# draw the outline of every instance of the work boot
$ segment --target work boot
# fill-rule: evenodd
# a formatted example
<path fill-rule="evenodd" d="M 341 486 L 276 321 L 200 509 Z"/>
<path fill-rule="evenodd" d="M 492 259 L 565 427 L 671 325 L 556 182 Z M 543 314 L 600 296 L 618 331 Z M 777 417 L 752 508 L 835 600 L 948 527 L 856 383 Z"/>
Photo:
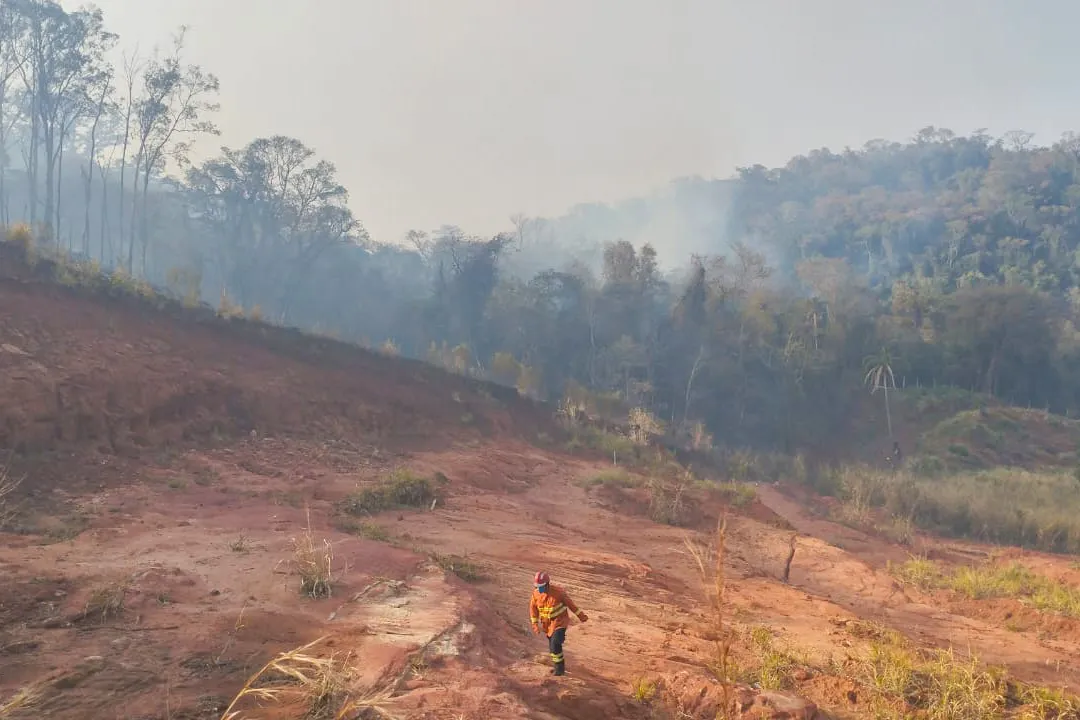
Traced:
<path fill-rule="evenodd" d="M 556 663 L 553 670 L 552 669 L 552 674 L 556 676 L 563 676 L 565 673 L 565 663 Z"/>

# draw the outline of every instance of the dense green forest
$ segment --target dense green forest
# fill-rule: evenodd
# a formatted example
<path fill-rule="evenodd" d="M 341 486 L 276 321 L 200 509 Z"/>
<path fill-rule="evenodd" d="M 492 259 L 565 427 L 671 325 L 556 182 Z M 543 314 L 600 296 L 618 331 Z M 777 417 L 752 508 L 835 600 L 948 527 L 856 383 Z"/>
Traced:
<path fill-rule="evenodd" d="M 717 181 L 732 198 L 727 224 L 717 228 L 716 252 L 690 257 L 686 271 L 666 276 L 653 246 L 606 242 L 598 273 L 583 265 L 545 270 L 527 278 L 500 274 L 500 260 L 515 251 L 516 234 L 470 245 L 442 236 L 423 255 L 440 268 L 429 296 L 404 307 L 412 332 L 394 338 L 418 354 L 430 342 L 464 346 L 482 364 L 497 356 L 502 377 L 511 377 L 505 352 L 526 367 L 518 370 L 524 386 L 557 396 L 571 382 L 613 394 L 687 429 L 700 418 L 722 442 L 795 448 L 821 443 L 845 429 L 868 385 L 949 385 L 996 396 L 1006 402 L 1068 412 L 1077 405 L 1076 330 L 1080 189 L 1076 172 L 1080 143 L 1070 136 L 1051 147 L 1034 147 L 1028 134 L 956 136 L 949 131 L 926 129 L 908 143 L 870 143 L 862 151 L 817 151 L 777 169 L 743 168 L 733 181 Z"/>
<path fill-rule="evenodd" d="M 905 143 L 874 141 L 859 150 L 816 150 L 779 168 L 741 168 L 728 180 L 683 179 L 654 194 L 615 205 L 581 205 L 560 218 L 513 217 L 497 238 L 477 238 L 452 225 L 383 243 L 369 236 L 351 206 L 334 164 L 297 139 L 275 135 L 193 162 L 192 143 L 216 136 L 218 79 L 185 59 L 183 28 L 163 52 L 124 55 L 119 67 L 110 61 L 119 40 L 96 9 L 66 10 L 50 0 L 1 0 L 0 19 L 0 221 L 33 225 L 40 245 L 134 275 L 192 302 L 205 302 L 416 357 L 519 387 L 524 394 L 556 401 L 567 395 L 646 409 L 686 438 L 711 433 L 720 443 L 792 450 L 815 445 L 843 433 L 871 388 L 947 385 L 1065 414 L 1080 408 L 1077 317 L 1080 301 L 1080 138 L 1071 134 L 1046 147 L 1025 132 L 962 135 L 927 127 Z"/>

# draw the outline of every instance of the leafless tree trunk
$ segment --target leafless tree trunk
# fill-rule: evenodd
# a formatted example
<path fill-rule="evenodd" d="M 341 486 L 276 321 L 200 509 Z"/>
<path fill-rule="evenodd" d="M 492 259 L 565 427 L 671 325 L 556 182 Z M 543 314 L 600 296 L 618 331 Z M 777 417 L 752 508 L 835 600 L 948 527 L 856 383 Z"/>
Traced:
<path fill-rule="evenodd" d="M 54 225 L 58 246 L 61 238 L 61 211 L 63 163 L 64 137 L 64 132 L 62 131 L 59 139 L 56 165 L 57 171 L 55 207 L 55 223 Z M 68 245 L 68 251 L 72 251 L 72 238 L 69 232 Z"/>
<path fill-rule="evenodd" d="M 124 131 L 120 169 L 119 198 L 119 219 L 118 223 L 119 235 L 119 247 L 121 258 L 123 257 L 125 237 L 125 190 L 128 153 L 131 137 L 131 123 L 135 105 L 134 85 L 142 66 L 139 58 L 137 46 L 130 56 L 125 56 L 124 61 L 125 78 L 127 85 L 127 96 L 124 120 Z M 131 271 L 133 249 L 129 249 L 128 256 L 128 270 Z M 132 236 L 131 243 L 135 242 Z"/>
<path fill-rule="evenodd" d="M 789 541 L 789 551 L 785 563 L 782 580 L 785 584 L 789 584 L 791 566 L 792 564 L 796 549 L 797 533 L 792 535 Z"/>
<path fill-rule="evenodd" d="M 99 164 L 99 171 L 102 187 L 102 194 L 100 214 L 99 253 L 100 260 L 103 265 L 111 267 L 114 261 L 113 246 L 111 236 L 108 240 L 109 249 L 108 256 L 108 260 L 106 260 L 106 240 L 108 233 L 108 178 L 105 166 Z"/>
<path fill-rule="evenodd" d="M 100 235 L 99 239 L 101 263 L 106 264 L 105 255 L 106 241 L 108 244 L 108 266 L 113 267 L 115 263 L 116 250 L 109 229 L 109 205 L 108 201 L 109 197 L 109 170 L 112 166 L 116 146 L 114 143 L 113 148 L 105 164 L 98 163 L 99 174 L 101 178 L 102 190 L 100 229 Z M 122 244 L 120 248 L 122 254 Z"/>
<path fill-rule="evenodd" d="M 83 244 L 83 252 L 89 256 L 90 249 L 91 231 L 90 227 L 92 196 L 92 188 L 94 177 L 94 170 L 97 148 L 97 132 L 100 120 L 104 112 L 106 98 L 108 94 L 110 84 L 107 80 L 102 82 L 101 93 L 96 103 L 94 119 L 90 131 L 90 144 L 88 150 L 88 168 L 84 176 L 85 182 Z"/>
<path fill-rule="evenodd" d="M 138 212 L 139 181 L 138 183 L 141 161 L 142 163 L 141 152 L 135 156 L 133 174 L 131 208 L 131 215 L 129 231 L 127 267 L 129 272 L 134 273 L 134 250 L 137 233 L 137 226 L 136 225 Z"/>
<path fill-rule="evenodd" d="M 23 70 L 23 60 L 20 54 L 18 45 L 19 33 L 10 3 L 3 1 L 0 5 L 0 62 L 2 66 L 0 73 L 0 223 L 6 226 L 10 223 L 9 210 L 9 200 L 6 182 L 6 174 L 9 162 L 7 149 L 10 132 L 20 115 L 17 109 L 13 112 L 9 109 L 11 82 L 17 72 Z M 11 120 L 6 119 L 11 112 Z"/>
<path fill-rule="evenodd" d="M 696 357 L 690 372 L 687 383 L 684 401 L 684 406 L 683 423 L 685 424 L 688 419 L 691 398 L 692 386 L 697 374 L 703 365 L 705 348 L 703 344 L 699 346 L 699 351 Z"/>

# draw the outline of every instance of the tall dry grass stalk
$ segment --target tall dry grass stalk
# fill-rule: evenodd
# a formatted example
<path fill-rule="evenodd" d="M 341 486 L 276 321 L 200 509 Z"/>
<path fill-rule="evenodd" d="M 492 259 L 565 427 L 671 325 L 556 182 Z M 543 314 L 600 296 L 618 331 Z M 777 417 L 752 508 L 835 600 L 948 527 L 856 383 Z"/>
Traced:
<path fill-rule="evenodd" d="M 296 709 L 304 714 L 295 717 L 324 720 L 331 718 L 338 720 L 353 716 L 363 708 L 371 708 L 388 717 L 387 713 L 380 708 L 391 700 L 390 690 L 363 691 L 356 689 L 357 671 L 352 653 L 340 654 L 332 653 L 327 657 L 318 657 L 310 653 L 314 647 L 327 640 L 327 635 L 301 647 L 280 654 L 267 663 L 248 679 L 221 716 L 221 720 L 245 720 L 244 711 L 237 708 L 246 704 L 262 704 L 269 703 Z"/>
<path fill-rule="evenodd" d="M 723 708 L 719 717 L 725 720 L 731 717 L 734 707 L 734 688 L 737 672 L 737 668 L 731 657 L 732 632 L 725 627 L 725 601 L 726 579 L 724 564 L 726 548 L 726 530 L 727 518 L 726 512 L 718 524 L 712 547 L 698 543 L 687 537 L 684 541 L 687 550 L 697 566 L 704 593 L 708 601 L 712 635 L 714 640 L 714 655 L 709 668 L 720 684 Z"/>
<path fill-rule="evenodd" d="M 324 538 L 321 548 L 316 542 L 311 527 L 310 510 L 306 509 L 307 522 L 303 533 L 297 538 L 292 538 L 293 550 L 293 565 L 301 580 L 301 592 L 313 598 L 329 597 L 332 591 L 333 579 L 332 567 L 333 559 L 333 548 L 330 542 Z"/>
<path fill-rule="evenodd" d="M 25 713 L 34 708 L 44 697 L 44 686 L 40 684 L 25 686 L 9 698 L 0 702 L 0 720 L 6 720 L 20 715 L 26 717 Z"/>
<path fill-rule="evenodd" d="M 15 516 L 17 511 L 12 499 L 14 494 L 21 482 L 23 478 L 15 479 L 12 478 L 9 471 L 10 465 L 10 459 L 2 466 L 0 466 L 0 530 L 5 529 Z"/>

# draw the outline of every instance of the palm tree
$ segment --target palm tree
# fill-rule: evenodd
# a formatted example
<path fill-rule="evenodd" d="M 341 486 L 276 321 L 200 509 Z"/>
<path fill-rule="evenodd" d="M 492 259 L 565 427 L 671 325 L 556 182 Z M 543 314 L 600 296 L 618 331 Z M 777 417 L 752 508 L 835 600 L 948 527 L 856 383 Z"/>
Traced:
<path fill-rule="evenodd" d="M 878 389 L 882 389 L 884 393 L 889 439 L 893 440 L 893 432 L 891 422 L 891 413 L 889 403 L 888 390 L 890 386 L 895 390 L 896 385 L 892 366 L 893 362 L 888 348 L 882 347 L 880 353 L 866 358 L 863 364 L 867 371 L 863 382 L 870 386 L 872 395 Z"/>

